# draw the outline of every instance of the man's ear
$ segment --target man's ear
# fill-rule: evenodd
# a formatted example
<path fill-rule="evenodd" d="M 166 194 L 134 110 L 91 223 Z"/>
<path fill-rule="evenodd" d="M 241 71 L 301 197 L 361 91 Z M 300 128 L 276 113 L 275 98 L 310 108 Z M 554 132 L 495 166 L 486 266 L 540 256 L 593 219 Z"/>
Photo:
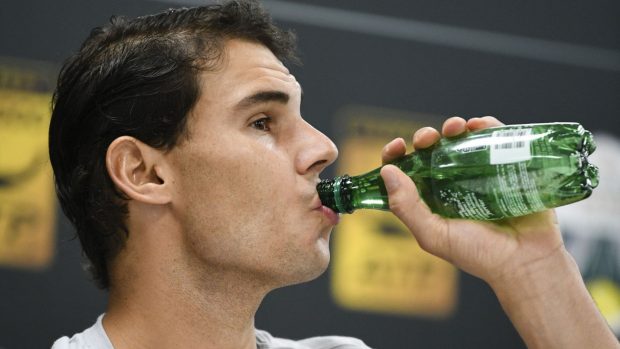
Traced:
<path fill-rule="evenodd" d="M 133 137 L 127 136 L 121 136 L 113 141 L 108 147 L 106 155 L 106 166 L 110 177 L 121 192 L 131 199 L 145 203 L 152 204 L 166 204 L 170 202 L 171 198 L 170 188 L 165 170 L 164 158 L 161 151 L 151 147 Z"/>

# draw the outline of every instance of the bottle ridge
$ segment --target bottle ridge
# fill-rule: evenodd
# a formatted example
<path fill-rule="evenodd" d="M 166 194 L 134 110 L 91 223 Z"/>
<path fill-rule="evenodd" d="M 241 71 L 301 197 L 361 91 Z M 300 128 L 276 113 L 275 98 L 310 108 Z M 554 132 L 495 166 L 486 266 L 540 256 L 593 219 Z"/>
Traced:
<path fill-rule="evenodd" d="M 461 218 L 481 220 L 492 220 L 524 215 L 572 203 L 589 197 L 598 183 L 598 168 L 588 162 L 588 157 L 596 147 L 591 133 L 577 123 L 545 123 L 502 126 L 477 131 L 453 138 L 444 138 L 430 148 L 417 150 L 393 162 L 414 181 L 422 198 L 433 212 L 449 218 Z M 323 204 L 339 213 L 351 213 L 358 209 L 370 209 L 389 210 L 388 196 L 378 168 L 357 177 L 345 175 L 322 181 L 316 187 Z"/>

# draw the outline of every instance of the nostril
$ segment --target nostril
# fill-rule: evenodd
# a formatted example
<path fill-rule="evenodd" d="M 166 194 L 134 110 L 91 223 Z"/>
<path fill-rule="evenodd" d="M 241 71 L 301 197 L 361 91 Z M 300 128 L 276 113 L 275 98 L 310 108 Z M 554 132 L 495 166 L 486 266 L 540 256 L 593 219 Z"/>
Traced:
<path fill-rule="evenodd" d="M 323 167 L 327 164 L 328 161 L 326 160 L 321 160 L 314 162 L 308 169 L 308 171 L 311 171 L 322 168 Z"/>

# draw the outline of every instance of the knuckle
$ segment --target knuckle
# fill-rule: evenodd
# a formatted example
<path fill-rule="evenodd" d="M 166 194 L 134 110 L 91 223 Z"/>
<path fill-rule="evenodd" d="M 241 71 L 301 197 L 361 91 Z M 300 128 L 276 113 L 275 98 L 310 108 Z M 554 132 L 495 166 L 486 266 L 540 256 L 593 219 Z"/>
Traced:
<path fill-rule="evenodd" d="M 417 236 L 416 238 L 417 242 L 421 249 L 427 252 L 429 252 L 431 249 L 429 245 L 430 245 L 428 239 L 423 237 Z"/>
<path fill-rule="evenodd" d="M 437 237 L 432 234 L 426 234 L 428 235 L 423 235 L 418 237 L 418 243 L 423 250 L 432 254 L 437 254 L 441 249 L 441 242 Z"/>
<path fill-rule="evenodd" d="M 401 190 L 392 194 L 389 199 L 389 204 L 390 210 L 400 218 L 405 218 L 411 211 L 412 213 L 411 205 L 403 194 Z"/>
<path fill-rule="evenodd" d="M 399 215 L 402 213 L 404 213 L 402 200 L 398 194 L 399 193 L 395 193 L 390 196 L 389 201 L 389 206 L 391 211 L 396 214 Z"/>

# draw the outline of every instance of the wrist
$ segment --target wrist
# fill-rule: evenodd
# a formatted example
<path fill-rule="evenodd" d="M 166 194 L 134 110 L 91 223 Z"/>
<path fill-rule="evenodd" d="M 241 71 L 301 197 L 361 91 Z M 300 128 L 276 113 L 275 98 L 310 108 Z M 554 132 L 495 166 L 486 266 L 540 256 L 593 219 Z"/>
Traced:
<path fill-rule="evenodd" d="M 582 283 L 581 276 L 577 265 L 572 257 L 564 247 L 564 245 L 560 245 L 546 256 L 525 264 L 517 266 L 504 272 L 498 277 L 489 281 L 489 284 L 504 307 L 509 306 L 513 304 L 517 305 L 523 302 L 535 302 L 538 300 L 547 300 L 551 297 L 567 287 Z"/>
<path fill-rule="evenodd" d="M 585 287 L 575 261 L 562 245 L 546 257 L 534 261 L 500 277 L 490 283 L 506 313 L 529 348 L 563 348 L 620 348 L 620 345 L 596 307 Z"/>

